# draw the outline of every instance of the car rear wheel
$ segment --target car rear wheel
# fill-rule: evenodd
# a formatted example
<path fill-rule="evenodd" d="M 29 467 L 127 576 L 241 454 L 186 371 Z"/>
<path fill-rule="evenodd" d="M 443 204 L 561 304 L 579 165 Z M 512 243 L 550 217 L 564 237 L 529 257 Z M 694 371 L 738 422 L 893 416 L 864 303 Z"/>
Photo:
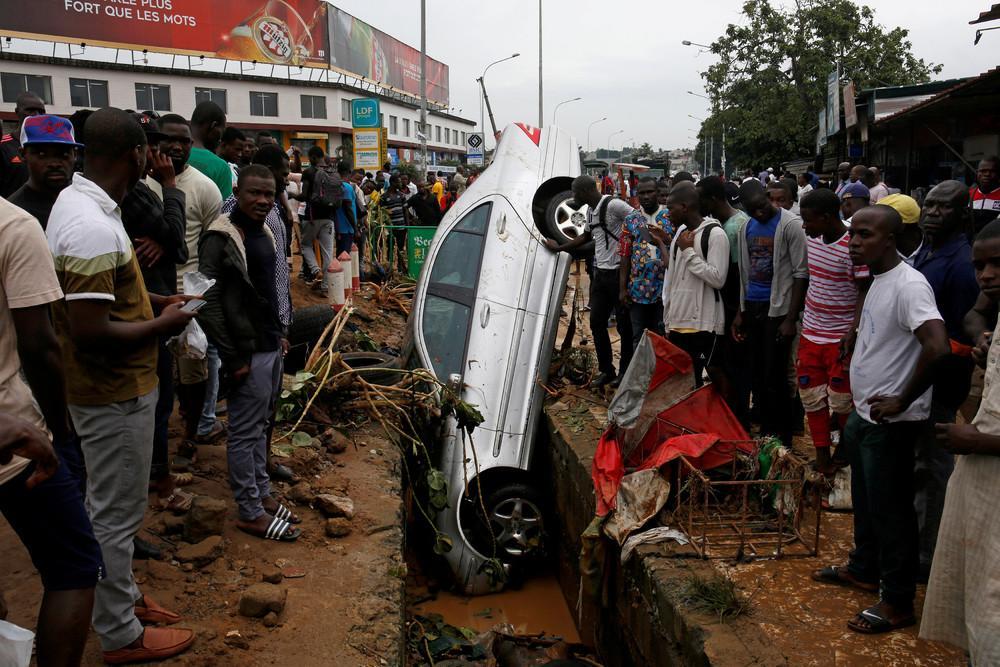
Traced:
<path fill-rule="evenodd" d="M 292 323 L 288 330 L 289 352 L 284 361 L 284 369 L 286 373 L 294 373 L 302 370 L 312 348 L 335 314 L 332 308 L 328 305 L 317 305 L 296 309 L 293 314 Z"/>
<path fill-rule="evenodd" d="M 539 222 L 540 231 L 547 237 L 561 244 L 567 243 L 586 233 L 587 212 L 589 208 L 586 204 L 577 209 L 572 191 L 568 190 L 555 194 L 546 205 L 545 214 Z M 577 257 L 582 257 L 593 252 L 593 246 L 591 242 L 575 250 L 573 254 Z"/>
<path fill-rule="evenodd" d="M 478 498 L 473 497 L 469 502 L 475 506 L 468 508 L 473 514 L 468 536 L 473 546 L 482 554 L 489 557 L 495 554 L 502 562 L 513 563 L 536 558 L 542 554 L 545 542 L 545 522 L 540 495 L 532 486 L 519 482 L 510 482 L 502 485 L 493 491 L 487 493 L 482 506 L 478 502 Z M 487 513 L 487 521 L 483 516 L 483 506 Z"/>

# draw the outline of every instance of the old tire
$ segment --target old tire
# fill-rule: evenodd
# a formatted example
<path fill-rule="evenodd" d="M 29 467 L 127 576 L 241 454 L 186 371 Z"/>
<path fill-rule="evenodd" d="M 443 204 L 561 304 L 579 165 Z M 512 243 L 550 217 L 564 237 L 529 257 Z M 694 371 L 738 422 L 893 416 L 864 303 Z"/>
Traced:
<path fill-rule="evenodd" d="M 478 498 L 474 496 L 468 501 L 472 506 L 466 506 L 463 521 L 469 541 L 478 552 L 489 558 L 494 555 L 503 562 L 512 564 L 537 559 L 543 555 L 546 541 L 544 507 L 540 492 L 530 484 L 515 481 L 504 483 L 491 491 L 487 488 L 483 504 L 489 515 L 489 521 L 484 520 Z M 476 484 L 471 483 L 470 487 L 474 489 Z"/>
<path fill-rule="evenodd" d="M 296 309 L 294 312 L 288 334 L 290 349 L 288 354 L 285 358 L 284 369 L 286 373 L 294 373 L 303 369 L 306 361 L 313 347 L 326 327 L 336 314 L 330 306 L 323 304 Z"/>
<path fill-rule="evenodd" d="M 391 355 L 375 352 L 350 352 L 340 355 L 344 362 L 353 369 L 366 381 L 373 384 L 389 386 L 396 384 L 401 380 L 402 374 L 389 369 L 396 369 L 400 367 L 398 358 Z"/>

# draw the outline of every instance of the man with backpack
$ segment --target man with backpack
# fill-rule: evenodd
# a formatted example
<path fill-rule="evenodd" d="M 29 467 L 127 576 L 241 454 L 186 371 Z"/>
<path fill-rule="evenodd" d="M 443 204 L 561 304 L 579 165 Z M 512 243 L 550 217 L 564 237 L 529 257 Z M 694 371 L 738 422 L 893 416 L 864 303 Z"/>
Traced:
<path fill-rule="evenodd" d="M 312 286 L 325 292 L 327 288 L 327 273 L 325 269 L 330 265 L 334 250 L 333 220 L 336 210 L 342 203 L 343 191 L 339 176 L 330 168 L 327 157 L 320 146 L 312 146 L 308 152 L 310 165 L 303 173 L 301 194 L 295 197 L 307 202 L 306 215 L 300 222 L 301 234 L 301 251 L 303 259 L 304 272 Z M 318 241 L 322 265 L 318 267 L 314 245 Z"/>
<path fill-rule="evenodd" d="M 619 273 L 620 262 L 619 243 L 625 220 L 634 210 L 626 202 L 609 194 L 601 195 L 593 178 L 584 175 L 576 178 L 572 185 L 576 208 L 587 205 L 587 229 L 583 234 L 562 245 L 552 239 L 547 239 L 546 244 L 553 251 L 571 251 L 593 240 L 596 266 L 591 280 L 591 327 L 600 374 L 592 381 L 593 386 L 601 387 L 609 384 L 616 387 L 632 358 L 632 328 L 627 305 L 619 299 Z M 621 347 L 620 373 L 616 375 L 608 326 L 612 313 L 616 314 L 616 326 L 622 342 Z"/>
<path fill-rule="evenodd" d="M 701 216 L 699 191 L 689 182 L 682 182 L 673 188 L 667 200 L 669 216 L 677 231 L 669 249 L 669 267 L 664 296 L 665 308 L 664 322 L 670 341 L 688 353 L 693 362 L 695 388 L 702 386 L 705 369 L 724 396 L 729 394 L 722 363 L 723 337 L 725 330 L 725 311 L 720 292 L 725 284 L 729 269 L 730 249 L 729 239 L 719 222 L 711 218 L 706 220 Z M 651 233 L 665 251 L 663 233 L 650 229 Z"/>

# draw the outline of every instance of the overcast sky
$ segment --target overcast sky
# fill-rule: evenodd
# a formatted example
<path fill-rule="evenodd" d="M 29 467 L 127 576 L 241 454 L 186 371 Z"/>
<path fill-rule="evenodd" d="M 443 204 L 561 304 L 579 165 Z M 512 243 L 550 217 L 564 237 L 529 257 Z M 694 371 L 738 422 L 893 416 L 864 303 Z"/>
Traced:
<path fill-rule="evenodd" d="M 555 104 L 577 96 L 584 99 L 561 107 L 557 123 L 572 130 L 581 145 L 586 144 L 588 124 L 607 115 L 608 120 L 593 126 L 590 147 L 608 146 L 609 134 L 625 130 L 614 138 L 612 148 L 631 138 L 638 144 L 647 141 L 657 148 L 694 147 L 699 123 L 687 115 L 705 117 L 707 102 L 685 92 L 704 93 L 699 72 L 712 63 L 715 56 L 681 44 L 682 39 L 709 45 L 730 23 L 738 20 L 742 0 L 666 1 L 544 0 L 544 71 L 545 123 L 551 123 Z M 450 65 L 451 104 L 466 117 L 478 120 L 480 105 L 477 78 L 488 63 L 519 51 L 521 57 L 492 67 L 485 80 L 499 127 L 516 120 L 538 124 L 538 3 L 534 0 L 427 0 L 427 54 Z M 954 0 L 944 3 L 909 0 L 879 0 L 875 5 L 876 18 L 883 26 L 908 28 L 916 56 L 944 65 L 940 79 L 978 74 L 1000 64 L 1000 31 L 986 32 L 978 46 L 973 47 L 975 28 L 967 23 L 989 7 L 993 0 Z M 335 5 L 419 49 L 419 0 L 334 0 Z"/>

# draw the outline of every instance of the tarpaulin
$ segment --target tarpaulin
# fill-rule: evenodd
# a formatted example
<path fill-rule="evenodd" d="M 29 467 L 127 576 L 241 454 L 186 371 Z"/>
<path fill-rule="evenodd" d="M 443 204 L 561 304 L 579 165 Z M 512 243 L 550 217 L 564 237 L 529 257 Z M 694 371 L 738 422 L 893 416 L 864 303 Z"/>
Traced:
<path fill-rule="evenodd" d="M 746 432 L 711 384 L 693 389 L 692 364 L 689 356 L 664 338 L 647 331 L 623 380 L 621 387 L 609 406 L 609 414 L 612 424 L 600 439 L 592 464 L 592 474 L 597 500 L 597 514 L 602 517 L 615 508 L 617 492 L 626 468 L 638 470 L 658 468 L 683 455 L 698 469 L 710 469 L 730 462 L 736 450 L 751 452 L 754 446 Z"/>

